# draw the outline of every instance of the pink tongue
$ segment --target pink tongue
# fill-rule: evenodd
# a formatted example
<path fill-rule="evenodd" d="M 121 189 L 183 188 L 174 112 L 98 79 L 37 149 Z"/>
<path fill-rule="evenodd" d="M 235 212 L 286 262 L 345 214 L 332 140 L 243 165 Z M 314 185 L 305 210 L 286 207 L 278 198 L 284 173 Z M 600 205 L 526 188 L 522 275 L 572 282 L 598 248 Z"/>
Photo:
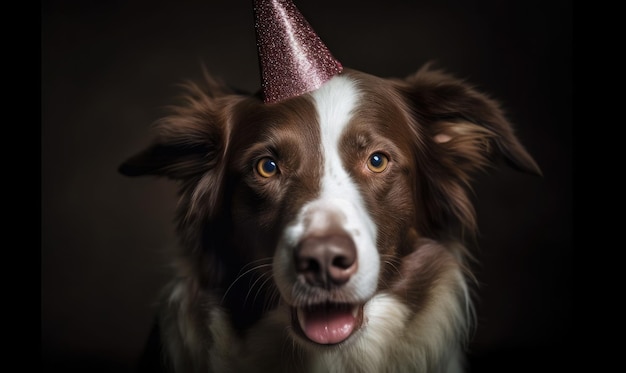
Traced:
<path fill-rule="evenodd" d="M 351 334 L 354 328 L 356 321 L 349 307 L 335 307 L 329 306 L 327 307 L 317 307 L 313 309 L 299 309 L 298 315 L 300 326 L 303 331 L 309 339 L 320 344 L 333 344 L 341 342 L 348 338 Z"/>

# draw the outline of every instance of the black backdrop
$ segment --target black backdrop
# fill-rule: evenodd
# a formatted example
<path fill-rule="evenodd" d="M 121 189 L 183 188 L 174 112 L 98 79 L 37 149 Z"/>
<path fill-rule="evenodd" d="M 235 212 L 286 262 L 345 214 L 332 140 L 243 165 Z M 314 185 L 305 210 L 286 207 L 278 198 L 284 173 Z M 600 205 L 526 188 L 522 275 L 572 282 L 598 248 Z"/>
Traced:
<path fill-rule="evenodd" d="M 165 112 L 164 108 L 180 91 L 176 85 L 186 79 L 200 79 L 202 64 L 231 85 L 254 92 L 260 85 L 250 0 L 190 1 L 72 1 L 50 0 L 42 3 L 42 174 L 41 331 L 44 368 L 62 368 L 68 371 L 133 372 L 153 319 L 156 295 L 166 279 L 168 250 L 175 244 L 172 220 L 176 202 L 175 186 L 167 180 L 125 178 L 115 172 L 119 163 L 148 143 L 151 124 Z M 406 76 L 428 61 L 467 79 L 502 102 L 516 128 L 516 132 L 545 173 L 543 179 L 500 168 L 476 177 L 475 191 L 480 228 L 478 314 L 479 325 L 471 346 L 472 371 L 536 371 L 570 340 L 572 269 L 572 6 L 570 1 L 506 1 L 298 0 L 296 4 L 342 65 L 382 76 Z M 502 364 L 513 368 L 497 369 Z"/>

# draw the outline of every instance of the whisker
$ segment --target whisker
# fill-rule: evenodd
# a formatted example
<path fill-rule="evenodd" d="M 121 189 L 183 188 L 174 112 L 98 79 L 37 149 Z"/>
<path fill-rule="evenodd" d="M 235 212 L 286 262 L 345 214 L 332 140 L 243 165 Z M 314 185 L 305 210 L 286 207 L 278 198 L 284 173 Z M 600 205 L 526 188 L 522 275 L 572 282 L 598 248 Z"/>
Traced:
<path fill-rule="evenodd" d="M 391 260 L 385 260 L 384 262 L 389 265 L 392 269 L 394 269 L 397 274 L 400 275 L 401 275 L 401 271 L 400 270 L 397 266 L 398 265 L 394 264 Z"/>
<path fill-rule="evenodd" d="M 256 268 L 256 264 L 259 263 L 268 262 L 265 264 L 271 264 L 272 260 L 273 259 L 269 257 L 267 258 L 263 258 L 251 261 L 244 265 L 240 270 L 238 274 L 238 276 L 242 274 L 243 271 L 252 266 L 252 269 Z"/>
<path fill-rule="evenodd" d="M 223 303 L 225 299 L 229 292 L 235 284 L 236 283 L 245 276 L 250 273 L 261 268 L 267 267 L 271 267 L 272 263 L 267 263 L 269 264 L 263 264 L 255 266 L 247 270 L 243 273 L 239 274 L 232 282 L 224 293 L 220 303 Z"/>
<path fill-rule="evenodd" d="M 256 284 L 266 276 L 267 276 L 267 273 L 261 273 L 256 279 L 249 287 L 248 291 L 244 300 L 244 304 L 247 303 L 249 296 Z M 267 281 L 268 280 L 265 280 L 258 289 L 252 302 L 252 304 L 254 304 L 259 293 L 263 286 Z"/>
<path fill-rule="evenodd" d="M 266 309 L 270 309 L 271 306 L 275 304 L 279 304 L 280 300 L 281 300 L 280 293 L 276 287 L 273 287 L 271 292 L 268 296 L 267 300 L 266 301 Z M 273 277 L 274 276 L 270 277 L 273 278 Z"/>
<path fill-rule="evenodd" d="M 268 274 L 263 274 L 264 276 L 267 275 L 267 277 L 259 287 L 259 288 L 257 291 L 253 300 L 253 303 L 255 303 L 258 296 L 260 292 L 267 283 L 268 281 L 272 280 L 273 276 L 274 275 Z M 264 309 L 268 309 L 269 307 L 272 303 L 267 304 L 267 298 L 266 300 L 266 304 L 264 305 Z M 262 276 L 259 278 L 260 279 Z"/>
<path fill-rule="evenodd" d="M 400 264 L 400 262 L 396 257 L 389 255 L 388 255 L 381 257 L 385 260 L 382 261 L 390 268 L 400 276 L 398 277 L 402 277 L 402 274 L 397 264 Z M 380 279 L 380 280 L 383 285 L 388 288 L 392 287 L 392 284 L 387 281 L 384 275 Z"/>

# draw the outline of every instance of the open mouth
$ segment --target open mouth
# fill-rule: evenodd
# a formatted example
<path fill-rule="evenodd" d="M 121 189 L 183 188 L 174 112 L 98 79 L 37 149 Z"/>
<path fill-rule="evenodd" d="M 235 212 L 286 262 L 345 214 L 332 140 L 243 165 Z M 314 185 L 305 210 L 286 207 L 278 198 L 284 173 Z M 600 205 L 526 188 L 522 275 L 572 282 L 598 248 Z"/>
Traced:
<path fill-rule="evenodd" d="M 340 304 L 334 303 L 326 303 L 318 305 L 292 308 L 292 322 L 294 329 L 309 340 L 318 344 L 328 345 L 340 343 L 348 339 L 354 332 L 360 328 L 363 322 L 363 305 Z"/>

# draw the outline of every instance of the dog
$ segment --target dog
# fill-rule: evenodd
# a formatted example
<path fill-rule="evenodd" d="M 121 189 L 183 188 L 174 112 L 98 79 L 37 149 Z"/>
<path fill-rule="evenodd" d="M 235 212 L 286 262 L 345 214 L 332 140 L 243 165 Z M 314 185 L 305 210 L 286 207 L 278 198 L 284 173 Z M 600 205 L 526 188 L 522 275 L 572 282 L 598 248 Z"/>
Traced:
<path fill-rule="evenodd" d="M 473 174 L 497 166 L 502 161 L 520 171 L 541 176 L 539 167 L 520 142 L 498 102 L 447 72 L 427 64 L 406 78 L 382 78 L 348 68 L 314 91 L 271 105 L 264 104 L 259 94 L 237 92 L 207 73 L 203 83 L 188 83 L 185 100 L 157 124 L 153 144 L 121 164 L 120 173 L 130 176 L 151 175 L 178 181 L 180 196 L 176 219 L 180 242 L 173 281 L 165 288 L 158 324 L 165 369 L 177 372 L 462 372 L 465 365 L 465 349 L 474 329 L 472 257 L 466 241 L 476 233 L 476 216 L 469 193 Z"/>

